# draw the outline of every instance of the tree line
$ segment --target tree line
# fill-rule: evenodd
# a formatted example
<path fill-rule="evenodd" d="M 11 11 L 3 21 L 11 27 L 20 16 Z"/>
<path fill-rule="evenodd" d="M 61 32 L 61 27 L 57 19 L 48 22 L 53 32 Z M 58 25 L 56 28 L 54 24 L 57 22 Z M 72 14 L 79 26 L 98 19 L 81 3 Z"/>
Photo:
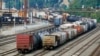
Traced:
<path fill-rule="evenodd" d="M 34 8 L 38 8 L 51 7 L 58 7 L 59 5 L 63 0 L 27 0 L 29 1 L 28 4 L 29 2 L 29 7 Z M 14 8 L 21 9 L 23 6 L 23 1 L 25 0 L 3 0 L 6 4 L 7 9 L 8 8 L 11 8 L 16 7 Z"/>

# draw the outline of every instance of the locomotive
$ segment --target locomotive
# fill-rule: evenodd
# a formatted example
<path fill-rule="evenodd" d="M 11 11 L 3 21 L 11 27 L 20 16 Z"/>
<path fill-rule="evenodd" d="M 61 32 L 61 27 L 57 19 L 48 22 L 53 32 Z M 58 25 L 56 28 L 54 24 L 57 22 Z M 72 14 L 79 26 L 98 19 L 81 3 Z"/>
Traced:
<path fill-rule="evenodd" d="M 14 22 L 17 24 L 21 24 L 25 21 L 20 17 L 16 17 L 12 16 L 12 13 L 10 12 L 4 12 L 2 16 L 0 18 L 0 23 L 3 24 L 8 24 L 6 25 L 10 24 L 14 24 Z"/>

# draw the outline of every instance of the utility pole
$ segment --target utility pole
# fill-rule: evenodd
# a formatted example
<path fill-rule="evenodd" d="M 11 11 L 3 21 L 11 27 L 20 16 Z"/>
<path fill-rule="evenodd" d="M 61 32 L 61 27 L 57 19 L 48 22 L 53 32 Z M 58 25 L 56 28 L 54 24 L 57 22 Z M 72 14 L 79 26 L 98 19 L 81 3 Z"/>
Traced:
<path fill-rule="evenodd" d="M 24 14 L 25 22 L 27 22 L 27 14 L 28 4 L 28 0 L 24 0 Z"/>
<path fill-rule="evenodd" d="M 27 30 L 26 22 L 27 24 L 27 17 L 28 9 L 27 11 L 28 7 L 28 0 L 23 0 L 23 4 L 24 6 L 23 11 L 24 9 L 24 16 L 23 14 L 24 20 L 24 26 Z"/>
<path fill-rule="evenodd" d="M 0 10 L 2 10 L 2 0 L 0 0 Z"/>

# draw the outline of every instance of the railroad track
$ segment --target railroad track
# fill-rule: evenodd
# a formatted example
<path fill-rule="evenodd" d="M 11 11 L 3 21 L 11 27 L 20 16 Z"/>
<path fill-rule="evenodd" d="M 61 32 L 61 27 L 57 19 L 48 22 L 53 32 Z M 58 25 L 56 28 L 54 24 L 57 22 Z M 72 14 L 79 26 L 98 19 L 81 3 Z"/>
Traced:
<path fill-rule="evenodd" d="M 14 55 L 12 56 L 24 56 L 25 54 L 18 53 Z"/>
<path fill-rule="evenodd" d="M 8 54 L 10 54 L 13 53 L 17 51 L 16 48 L 15 49 L 12 49 L 4 52 L 6 52 L 0 53 L 0 56 L 4 56 Z M 12 42 L 15 42 L 15 40 L 13 39 L 12 41 L 11 39 L 9 40 L 9 39 L 5 39 L 9 41 L 3 41 L 2 43 L 0 43 L 0 46 L 6 45 L 6 44 L 12 43 Z M 51 28 L 55 26 L 44 27 L 39 29 L 32 30 L 30 32 L 35 32 L 38 31 L 42 29 L 43 30 L 43 29 L 48 29 L 48 28 Z M 24 32 L 24 33 L 27 33 L 27 32 Z M 13 36 L 13 35 L 12 35 Z M 10 36 L 9 36 L 10 37 Z M 14 38 L 14 37 L 13 37 Z M 18 56 L 18 55 L 17 56 Z"/>
<path fill-rule="evenodd" d="M 73 43 L 61 49 L 61 50 L 59 50 L 58 52 L 51 56 L 59 56 L 63 54 L 67 47 L 69 49 L 70 46 L 71 48 L 74 47 L 76 45 L 74 41 Z M 99 27 L 98 27 L 92 31 L 94 30 L 83 36 L 82 36 L 83 37 L 76 41 L 77 42 L 78 41 L 78 43 L 77 44 L 80 43 L 81 41 L 84 41 L 86 39 L 86 37 L 88 37 L 95 33 L 99 30 Z M 42 56 L 50 52 L 50 50 L 43 50 L 31 56 Z M 57 55 L 57 54 L 60 54 L 60 55 Z M 61 51 L 62 53 L 60 53 Z M 71 47 L 71 46 L 73 46 Z M 84 39 L 83 39 L 84 38 Z M 80 40 L 81 40 L 81 41 Z M 80 42 L 79 41 L 80 41 Z"/>
<path fill-rule="evenodd" d="M 4 45 L 15 42 L 16 36 L 15 35 L 17 34 L 12 34 L 14 35 L 2 36 L 0 38 L 0 46 Z M 33 32 L 34 31 L 35 32 L 45 28 L 46 30 L 45 26 L 44 28 L 33 30 L 32 31 L 30 30 L 27 32 L 22 32 L 24 33 Z M 96 25 L 100 27 L 100 24 L 99 23 Z M 53 25 L 52 27 L 54 27 Z M 48 26 L 48 28 L 49 28 L 49 27 Z"/>
<path fill-rule="evenodd" d="M 88 38 L 90 35 L 91 33 L 91 35 L 95 33 L 99 30 L 100 30 L 98 26 L 97 28 L 93 30 L 85 35 L 81 36 L 83 37 L 78 40 L 76 42 L 79 42 L 79 41 L 80 40 L 81 40 L 80 43 L 82 41 L 84 41 L 82 39 L 84 38 L 85 40 L 87 36 Z M 68 50 L 67 51 L 69 50 L 69 48 L 67 49 L 67 47 L 71 47 L 72 49 L 71 45 L 72 46 L 76 43 L 74 42 L 75 43 L 73 43 L 68 46 L 63 48 L 52 56 L 56 56 L 56 54 L 61 54 L 65 53 L 64 50 Z M 16 48 L 11 50 L 5 51 L 7 52 L 0 53 L 0 56 L 5 56 L 6 55 L 17 51 Z M 33 55 L 33 56 L 41 56 L 45 55 L 45 54 L 50 52 L 51 51 L 44 50 L 40 52 Z M 63 53 L 59 53 L 62 52 L 63 51 Z M 18 56 L 17 53 L 15 56 L 17 55 Z M 77 44 L 78 44 L 79 43 L 77 43 Z M 38 54 L 39 54 L 40 55 L 38 55 Z M 19 56 L 20 56 L 20 55 L 19 54 Z M 23 56 L 24 56 L 24 55 L 23 54 Z"/>
<path fill-rule="evenodd" d="M 51 50 L 43 50 L 39 52 L 31 56 L 42 56 L 50 51 Z"/>
<path fill-rule="evenodd" d="M 79 39 L 73 43 L 69 45 L 64 47 L 60 50 L 51 56 L 60 56 L 67 52 L 80 43 L 87 39 L 89 38 L 87 37 L 89 37 L 93 34 L 97 32 L 99 29 L 100 31 L 99 26 L 97 29 L 87 34 L 82 36 L 83 37 Z"/>
<path fill-rule="evenodd" d="M 1 42 L 11 39 L 13 39 L 17 36 L 9 36 L 11 37 L 6 37 L 0 38 L 0 42 Z"/>
<path fill-rule="evenodd" d="M 17 51 L 15 47 L 14 49 L 13 49 L 0 53 L 0 56 L 4 56 L 9 54 L 12 53 L 16 52 Z"/>
<path fill-rule="evenodd" d="M 17 49 L 15 48 L 13 49 L 12 49 L 8 51 L 1 53 L 0 52 L 0 56 L 5 56 L 13 53 L 17 53 L 17 54 L 12 55 L 15 56 L 24 56 L 25 54 L 18 53 L 17 51 Z"/>
<path fill-rule="evenodd" d="M 11 36 L 9 37 L 5 37 L 1 39 L 0 40 L 0 46 L 4 45 L 15 42 L 16 37 L 15 36 Z"/>
<path fill-rule="evenodd" d="M 1 46 L 12 43 L 16 41 L 15 38 L 13 39 L 6 40 L 2 42 L 0 42 L 0 46 Z"/>
<path fill-rule="evenodd" d="M 15 41 L 16 37 L 15 36 L 11 36 L 9 37 L 5 37 L 0 39 L 0 46 L 2 46 L 7 44 L 12 43 Z"/>
<path fill-rule="evenodd" d="M 16 41 L 16 36 L 15 35 L 11 35 L 10 37 L 10 35 L 7 37 L 8 36 L 1 38 L 0 42 L 0 46 L 1 46 L 12 43 Z M 55 26 L 48 26 L 50 27 L 45 27 L 32 30 L 32 29 L 25 32 L 22 33 L 25 33 L 36 32 L 41 30 L 51 28 Z"/>
<path fill-rule="evenodd" d="M 86 50 L 91 46 L 92 46 L 93 42 L 94 44 L 99 38 L 100 40 L 100 34 L 94 37 L 94 38 L 89 41 L 87 42 L 89 43 L 87 43 L 75 52 L 70 56 L 79 56 Z"/>
<path fill-rule="evenodd" d="M 95 50 L 89 55 L 91 56 L 100 56 L 100 42 L 99 44 Z"/>

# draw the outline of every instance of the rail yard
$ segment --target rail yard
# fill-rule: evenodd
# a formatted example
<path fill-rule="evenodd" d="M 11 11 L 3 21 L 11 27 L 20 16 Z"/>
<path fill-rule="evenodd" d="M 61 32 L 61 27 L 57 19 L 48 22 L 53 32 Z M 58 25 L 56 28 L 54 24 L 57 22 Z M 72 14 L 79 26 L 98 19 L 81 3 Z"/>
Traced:
<path fill-rule="evenodd" d="M 57 10 L 56 6 L 62 1 L 59 0 L 57 4 L 55 4 L 52 8 L 52 5 L 49 9 L 49 7 L 45 8 L 50 4 L 47 5 L 43 8 L 41 7 L 43 2 L 42 3 L 42 0 L 40 4 L 37 4 L 41 1 L 37 1 L 35 5 L 33 3 L 33 7 L 31 7 L 32 3 L 31 5 L 30 0 L 24 0 L 18 2 L 20 3 L 19 6 L 20 7 L 19 10 L 16 6 L 17 3 L 12 7 L 9 6 L 11 6 L 10 3 L 13 2 L 17 2 L 19 1 L 14 0 L 15 1 L 9 1 L 8 6 L 9 8 L 6 7 L 5 9 L 2 8 L 6 5 L 5 4 L 2 3 L 6 2 L 7 4 L 7 1 L 0 0 L 0 56 L 100 56 L 100 22 L 98 21 L 99 19 L 95 17 L 98 17 L 95 13 L 99 12 L 99 9 L 95 9 L 91 7 L 87 9 L 89 10 L 87 11 L 89 12 L 85 11 L 84 5 L 82 5 L 82 9 L 80 11 L 76 10 L 71 11 L 70 9 L 68 12 L 66 8 L 65 12 L 62 7 L 64 7 L 65 7 L 64 5 L 62 6 L 62 2 L 59 6 L 61 6 Z M 84 16 L 80 15 L 80 13 L 84 13 L 83 12 L 87 13 L 91 13 Z M 45 0 L 44 4 L 46 4 L 46 2 Z M 64 2 L 63 0 L 63 3 L 66 3 L 66 1 Z M 49 2 L 52 4 L 52 2 L 48 1 Z M 67 3 L 69 2 L 68 0 Z M 94 17 L 91 16 L 96 16 Z M 93 12 L 94 14 L 92 14 Z M 13 3 L 12 4 L 13 6 Z"/>
<path fill-rule="evenodd" d="M 1 50 L 0 53 L 1 56 L 62 56 L 66 55 L 71 56 L 72 54 L 72 56 L 76 55 L 80 55 L 85 56 L 83 55 L 88 55 L 88 56 L 93 54 L 94 53 L 96 54 L 93 55 L 99 55 L 98 51 L 97 54 L 96 52 L 93 51 L 97 51 L 95 50 L 99 51 L 97 50 L 100 48 L 98 48 L 100 45 L 99 46 L 100 42 L 99 36 L 100 34 L 98 33 L 100 33 L 99 29 L 100 30 L 99 26 L 100 28 L 100 25 L 97 26 L 99 27 L 97 27 L 93 30 L 89 32 L 88 33 L 81 36 L 80 36 L 74 40 L 70 41 L 67 43 L 61 46 L 56 49 L 52 50 L 48 50 L 40 49 L 27 54 L 22 54 L 17 52 L 16 47 L 16 42 L 15 42 L 1 46 L 0 49 Z"/>
<path fill-rule="evenodd" d="M 95 55 L 99 55 L 99 49 L 98 51 L 100 44 L 99 46 L 100 42 L 100 37 L 99 36 L 100 30 L 99 32 L 100 28 L 99 29 L 100 25 L 99 23 L 98 23 L 96 28 L 90 31 L 79 36 L 77 36 L 77 38 L 72 39 L 66 43 L 58 47 L 53 50 L 46 50 L 43 48 L 35 50 L 34 50 L 31 52 L 26 54 L 20 53 L 17 51 L 16 46 L 16 36 L 15 35 L 17 34 L 6 36 L 2 36 L 2 38 L 0 40 L 1 41 L 0 44 L 0 55 L 3 56 L 67 56 L 65 55 L 70 56 L 82 56 L 80 55 L 84 56 L 85 55 L 89 56 L 92 55 L 90 56 Z M 32 32 L 36 32 L 41 31 L 41 29 L 45 31 L 47 29 L 49 30 L 50 29 L 55 27 L 51 25 L 51 26 L 47 28 L 47 27 L 42 28 L 41 27 L 39 31 L 39 29 L 33 30 L 35 29 L 30 29 L 25 32 L 24 30 L 25 34 L 29 34 L 28 32 L 30 31 L 30 33 Z"/>

